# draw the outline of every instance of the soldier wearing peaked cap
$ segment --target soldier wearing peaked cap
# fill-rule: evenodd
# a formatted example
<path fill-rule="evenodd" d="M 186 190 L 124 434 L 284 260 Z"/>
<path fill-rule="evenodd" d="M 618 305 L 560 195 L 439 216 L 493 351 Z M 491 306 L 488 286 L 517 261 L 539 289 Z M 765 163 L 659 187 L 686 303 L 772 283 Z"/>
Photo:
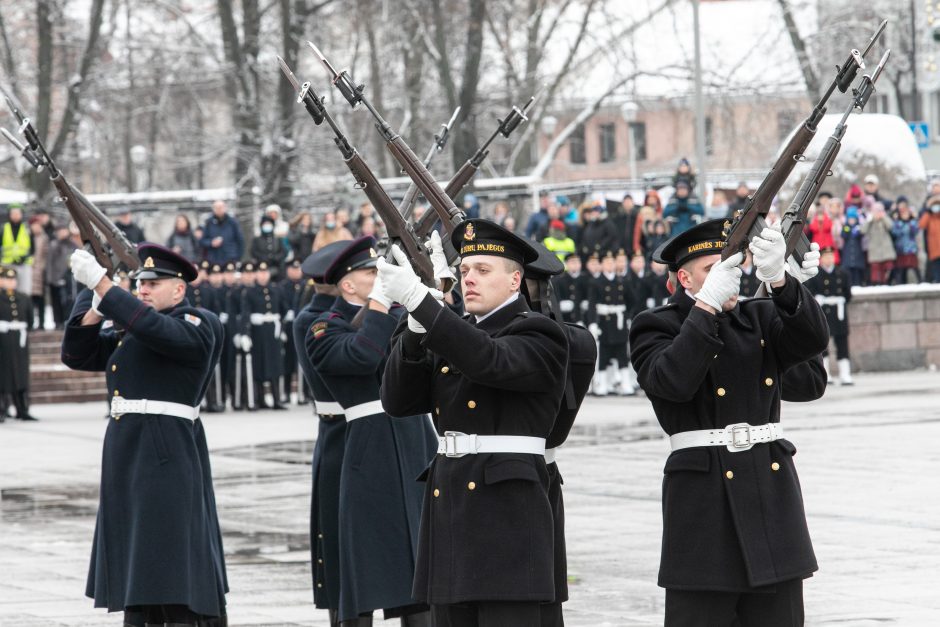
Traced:
<path fill-rule="evenodd" d="M 225 626 L 225 595 L 228 589 L 204 429 L 198 409 L 221 349 L 222 327 L 216 315 L 190 306 L 185 297 L 185 285 L 197 276 L 192 263 L 170 250 L 154 244 L 141 244 L 137 250 L 142 262 L 138 275 L 139 299 L 113 285 L 93 256 L 81 249 L 72 253 L 71 267 L 76 280 L 95 291 L 84 290 L 77 300 L 63 337 L 62 362 L 74 369 L 105 372 L 111 404 L 111 417 L 104 439 L 100 501 L 86 594 L 95 599 L 95 606 L 124 612 L 124 625 L 138 627 L 193 625 L 213 627 Z M 105 315 L 123 332 L 100 328 Z"/>
<path fill-rule="evenodd" d="M 551 281 L 559 302 L 560 312 L 565 322 L 579 323 L 583 322 L 587 306 L 587 298 L 589 278 L 588 274 L 582 271 L 582 263 L 580 257 L 575 253 L 570 253 L 565 256 L 564 263 L 564 272 L 552 277 Z"/>
<path fill-rule="evenodd" d="M 848 338 L 849 334 L 848 305 L 852 298 L 851 283 L 847 272 L 835 264 L 835 250 L 831 247 L 827 247 L 821 251 L 820 273 L 808 281 L 807 286 L 821 306 L 826 317 L 830 333 L 835 342 L 840 384 L 845 385 L 852 385 Z M 830 372 L 828 347 L 823 356 L 826 372 Z"/>
<path fill-rule="evenodd" d="M 303 279 L 301 259 L 293 259 L 286 267 L 285 277 L 278 285 L 284 305 L 285 313 L 282 321 L 286 331 L 283 347 L 283 384 L 285 401 L 289 401 L 294 377 L 298 370 L 298 360 L 295 342 L 293 334 L 290 330 L 299 311 L 307 303 L 301 302 L 306 285 Z M 298 403 L 302 402 L 303 392 L 303 377 L 300 373 L 297 380 Z"/>
<path fill-rule="evenodd" d="M 633 306 L 631 293 L 627 289 L 624 278 L 616 274 L 615 254 L 610 250 L 601 261 L 601 274 L 590 281 L 588 293 L 588 308 L 586 318 L 591 332 L 597 340 L 599 359 L 593 387 L 594 394 L 602 396 L 614 391 L 619 376 L 620 395 L 635 395 L 636 391 L 632 381 L 632 374 L 629 369 L 629 360 L 627 346 L 630 319 L 629 314 Z"/>
<path fill-rule="evenodd" d="M 415 574 L 415 557 L 423 491 L 414 479 L 423 471 L 434 454 L 436 442 L 427 414 L 420 412 L 393 419 L 385 411 L 379 392 L 392 335 L 403 312 L 386 298 L 376 278 L 377 255 L 374 238 L 364 237 L 346 243 L 323 274 L 326 282 L 336 286 L 339 294 L 330 310 L 322 314 L 305 333 L 305 348 L 312 366 L 337 403 L 346 422 L 345 447 L 341 465 L 339 496 L 339 606 L 336 618 L 345 626 L 371 625 L 373 610 L 383 609 L 386 618 L 400 617 L 403 626 L 422 627 L 431 624 L 426 605 L 413 598 L 411 585 Z M 315 582 L 317 587 L 330 584 L 329 579 Z"/>
<path fill-rule="evenodd" d="M 659 584 L 666 589 L 666 626 L 727 625 L 795 626 L 803 623 L 802 580 L 818 569 L 806 523 L 800 488 L 793 459 L 796 449 L 783 435 L 779 414 L 784 375 L 790 368 L 816 358 L 828 342 L 828 331 L 820 308 L 798 279 L 786 273 L 785 242 L 779 230 L 767 228 L 750 243 L 757 275 L 769 287 L 773 296 L 739 301 L 741 252 L 721 261 L 724 244 L 721 219 L 697 225 L 667 241 L 658 256 L 675 270 L 678 289 L 668 305 L 639 314 L 631 330 L 632 355 L 642 384 L 674 451 L 665 462 L 663 490 L 663 540 Z"/>
<path fill-rule="evenodd" d="M 283 317 L 287 309 L 282 289 L 271 283 L 271 270 L 265 260 L 255 264 L 255 284 L 242 291 L 239 320 L 242 337 L 250 340 L 242 345 L 251 354 L 253 381 L 249 385 L 255 385 L 255 407 L 282 410 L 287 408 L 281 403 L 279 379 L 283 373 L 283 342 L 286 337 L 286 330 L 283 325 Z M 264 383 L 269 385 L 273 400 L 270 406 L 265 402 Z"/>
<path fill-rule="evenodd" d="M 345 446 L 346 424 L 343 408 L 337 403 L 323 380 L 314 368 L 307 351 L 303 350 L 306 334 L 320 316 L 331 309 L 338 293 L 336 286 L 324 283 L 324 274 L 338 254 L 349 245 L 349 241 L 338 241 L 327 245 L 307 257 L 302 263 L 302 271 L 314 285 L 314 293 L 310 301 L 300 309 L 294 320 L 292 329 L 295 345 L 302 348 L 297 354 L 298 364 L 311 391 L 314 413 L 319 418 L 318 433 L 312 459 L 312 490 L 310 524 L 310 539 L 313 597 L 316 608 L 329 610 L 331 626 L 338 623 L 340 581 L 339 574 L 339 521 L 340 479 Z"/>
<path fill-rule="evenodd" d="M 545 459 L 549 474 L 549 498 L 553 513 L 555 602 L 541 605 L 541 627 L 558 627 L 563 625 L 562 603 L 568 600 L 564 502 L 562 494 L 562 478 L 556 459 L 556 450 L 564 444 L 593 378 L 597 356 L 597 346 L 591 333 L 582 325 L 566 321 L 560 311 L 551 280 L 563 272 L 565 268 L 548 249 L 538 244 L 533 244 L 539 254 L 538 259 L 525 266 L 524 294 L 532 310 L 551 317 L 561 325 L 567 336 L 569 347 L 568 376 L 565 385 L 565 395 L 546 443 Z"/>
<path fill-rule="evenodd" d="M 567 334 L 557 322 L 532 310 L 520 294 L 524 264 L 535 262 L 539 253 L 526 241 L 488 220 L 474 219 L 461 223 L 451 238 L 460 254 L 464 304 L 471 317 L 463 319 L 446 307 L 420 281 L 397 248 L 393 248 L 398 265 L 379 262 L 379 280 L 386 294 L 409 310 L 408 327 L 397 340 L 386 368 L 381 395 L 386 409 L 396 417 L 431 411 L 439 436 L 438 454 L 423 477 L 426 485 L 414 589 L 415 598 L 432 604 L 437 626 L 450 627 L 489 625 L 528 627 L 540 625 L 542 605 L 556 601 L 554 558 L 555 539 L 549 477 L 544 449 L 564 397 L 569 357 Z"/>
<path fill-rule="evenodd" d="M 38 420 L 29 413 L 29 357 L 28 330 L 33 319 L 33 310 L 30 297 L 17 290 L 18 275 L 15 268 L 0 266 L 0 364 L 4 365 L 0 371 L 0 423 L 5 419 L 8 404 L 11 400 L 17 412 L 17 419 L 31 421 Z"/>

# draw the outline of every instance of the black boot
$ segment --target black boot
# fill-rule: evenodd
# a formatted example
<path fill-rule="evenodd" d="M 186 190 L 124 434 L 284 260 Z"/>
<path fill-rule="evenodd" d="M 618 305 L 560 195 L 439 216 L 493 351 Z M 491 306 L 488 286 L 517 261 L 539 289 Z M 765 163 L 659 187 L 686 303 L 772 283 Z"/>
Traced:
<path fill-rule="evenodd" d="M 401 627 L 431 627 L 432 623 L 430 610 L 422 612 L 406 615 L 401 617 Z"/>
<path fill-rule="evenodd" d="M 37 421 L 37 418 L 29 414 L 27 396 L 28 392 L 24 388 L 14 393 L 14 403 L 17 413 L 17 419 L 25 421 Z"/>
<path fill-rule="evenodd" d="M 279 387 L 276 380 L 270 382 L 272 392 L 273 404 L 272 409 L 277 410 L 284 410 L 289 409 L 280 402 L 279 393 Z"/>

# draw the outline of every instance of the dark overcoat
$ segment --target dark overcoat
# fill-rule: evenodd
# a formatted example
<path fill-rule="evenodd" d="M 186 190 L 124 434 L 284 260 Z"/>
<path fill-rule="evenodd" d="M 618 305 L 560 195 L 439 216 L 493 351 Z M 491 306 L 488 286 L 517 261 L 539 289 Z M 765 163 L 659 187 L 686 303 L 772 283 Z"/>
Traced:
<path fill-rule="evenodd" d="M 544 315 L 528 311 L 528 304 L 521 297 L 476 324 L 463 319 L 428 296 L 412 314 L 428 330 L 424 335 L 405 330 L 395 344 L 385 372 L 381 395 L 384 407 L 391 415 L 404 416 L 431 411 L 439 434 L 451 431 L 482 435 L 510 435 L 548 438 L 563 398 L 567 374 L 568 340 L 560 325 Z M 554 535 L 547 469 L 542 455 L 513 453 L 467 455 L 456 459 L 437 455 L 426 476 L 426 486 L 414 590 L 415 598 L 435 605 L 485 600 L 552 602 L 555 598 L 554 573 Z"/>
<path fill-rule="evenodd" d="M 642 277 L 629 268 L 624 281 L 624 282 L 630 298 L 631 305 L 629 315 L 631 319 L 642 311 L 651 307 L 656 306 L 652 300 L 652 291 L 651 287 L 645 279 L 651 273 L 646 271 Z"/>
<path fill-rule="evenodd" d="M 393 610 L 414 604 L 411 587 L 415 572 L 415 556 L 423 495 L 421 487 L 414 479 L 427 467 L 438 445 L 428 416 L 418 411 L 395 419 L 383 412 L 347 421 L 339 500 L 340 590 L 339 618 L 344 621 L 377 609 Z M 371 311 L 365 312 L 358 330 L 351 324 L 360 308 L 338 297 L 332 308 L 315 322 L 306 336 L 306 349 L 314 368 L 339 404 L 346 409 L 368 402 L 380 401 L 379 389 L 392 335 L 399 316 Z"/>
<path fill-rule="evenodd" d="M 163 415 L 124 414 L 110 419 L 104 441 L 99 508 L 86 593 L 95 599 L 95 605 L 117 612 L 133 605 L 179 604 L 203 615 L 218 616 L 224 612 L 227 580 L 203 422 Z M 65 330 L 61 360 L 73 370 L 105 371 L 109 397 L 168 401 L 196 407 L 200 404 L 211 372 L 221 353 L 217 338 L 223 333 L 217 317 L 206 310 L 193 308 L 185 301 L 173 308 L 158 312 L 116 286 L 103 297 L 98 309 L 125 332 L 102 331 L 99 325 L 80 326 L 80 321 L 91 305 L 91 292 L 85 289 L 77 300 Z"/>
<path fill-rule="evenodd" d="M 551 278 L 552 287 L 562 308 L 560 312 L 564 321 L 572 323 L 584 321 L 584 317 L 587 298 L 587 282 L 585 274 L 579 274 L 576 278 L 566 271 Z"/>
<path fill-rule="evenodd" d="M 729 312 L 713 315 L 696 306 L 683 289 L 676 293 L 669 305 L 641 313 L 634 321 L 631 333 L 632 356 L 640 381 L 666 434 L 723 427 L 742 422 L 758 425 L 780 421 L 781 377 L 789 368 L 819 355 L 828 343 L 828 331 L 821 309 L 808 291 L 788 274 L 785 285 L 768 298 L 746 299 Z M 788 439 L 756 445 L 748 451 L 731 452 L 725 447 L 699 447 L 676 450 L 666 460 L 663 484 L 663 539 L 659 586 L 672 589 L 738 591 L 809 576 L 817 567 L 806 523 L 800 486 L 793 460 L 796 449 Z"/>
<path fill-rule="evenodd" d="M 336 401 L 314 368 L 306 351 L 302 350 L 297 353 L 298 363 L 312 393 L 315 408 L 319 418 L 318 433 L 312 460 L 312 490 L 310 524 L 310 540 L 314 601 L 317 608 L 338 610 L 340 585 L 339 572 L 339 501 L 341 469 L 345 443 L 346 423 L 342 416 L 322 413 L 316 404 L 331 403 Z M 295 345 L 303 348 L 306 344 L 306 337 L 318 317 L 330 309 L 335 301 L 334 295 L 315 294 L 309 304 L 302 308 L 293 321 L 293 334 Z"/>
<path fill-rule="evenodd" d="M 241 333 L 251 336 L 252 369 L 254 381 L 274 381 L 283 374 L 283 344 L 281 340 L 281 334 L 287 331 L 280 319 L 286 311 L 282 290 L 270 283 L 266 285 L 256 285 L 246 288 L 242 294 L 242 302 L 240 308 Z M 252 315 L 273 315 L 279 318 L 278 322 L 268 321 L 257 324 L 252 321 Z"/>
<path fill-rule="evenodd" d="M 26 330 L 10 329 L 0 334 L 0 390 L 0 394 L 29 389 L 29 355 L 28 334 Z M 3 290 L 0 294 L 0 322 L 24 323 L 28 327 L 33 323 L 33 311 L 30 296 L 14 290 Z"/>
<path fill-rule="evenodd" d="M 625 345 L 628 339 L 630 314 L 632 307 L 630 294 L 627 290 L 624 278 L 615 275 L 610 279 L 602 273 L 598 277 L 592 278 L 589 284 L 587 321 L 598 325 L 601 332 L 598 342 L 605 345 Z M 598 305 L 605 306 L 619 306 L 624 307 L 624 311 L 619 314 L 613 313 L 598 313 Z"/>
<path fill-rule="evenodd" d="M 851 285 L 847 272 L 839 266 L 834 266 L 830 272 L 821 266 L 817 275 L 806 282 L 806 286 L 814 296 L 843 298 L 844 302 L 841 308 L 836 303 L 827 303 L 821 305 L 829 326 L 830 334 L 834 336 L 844 336 L 849 334 L 848 305 L 852 298 Z"/>
<path fill-rule="evenodd" d="M 300 301 L 304 292 L 305 282 L 298 280 L 294 281 L 286 278 L 279 285 L 284 303 L 285 314 L 283 320 L 286 336 L 286 340 L 283 345 L 283 375 L 289 379 L 297 370 L 298 360 L 294 333 L 290 330 L 294 320 L 306 303 Z M 291 390 L 287 390 L 288 396 Z M 303 346 L 302 342 L 299 346 Z"/>

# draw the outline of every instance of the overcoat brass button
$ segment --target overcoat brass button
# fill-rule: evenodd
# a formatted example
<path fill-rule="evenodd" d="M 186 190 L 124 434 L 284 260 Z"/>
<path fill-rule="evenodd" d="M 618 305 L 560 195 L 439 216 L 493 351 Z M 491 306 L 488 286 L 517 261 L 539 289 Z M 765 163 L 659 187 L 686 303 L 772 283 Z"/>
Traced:
<path fill-rule="evenodd" d="M 733 471 L 730 470 L 726 472 L 726 477 L 730 480 L 731 478 L 732 480 L 734 475 Z"/>
<path fill-rule="evenodd" d="M 765 341 L 766 340 L 762 339 L 760 341 L 761 346 L 764 347 L 765 345 Z"/>
<path fill-rule="evenodd" d="M 447 366 L 443 366 L 441 369 L 441 373 L 446 374 L 449 372 L 449 367 Z"/>
<path fill-rule="evenodd" d="M 473 409 L 476 407 L 476 402 L 472 400 L 469 400 L 467 404 L 468 408 Z"/>
<path fill-rule="evenodd" d="M 726 391 L 723 387 L 719 387 L 716 392 L 718 396 L 723 397 L 724 395 L 725 397 Z"/>
<path fill-rule="evenodd" d="M 440 493 L 440 490 L 438 489 L 434 489 L 433 494 L 434 497 L 439 497 Z"/>
<path fill-rule="evenodd" d="M 318 564 L 323 564 L 323 560 L 322 558 L 318 558 Z"/>
<path fill-rule="evenodd" d="M 115 389 L 113 393 L 113 396 L 117 397 L 121 394 L 119 394 L 119 390 Z"/>
<path fill-rule="evenodd" d="M 438 407 L 435 408 L 435 413 L 438 415 L 440 415 L 440 408 Z"/>
<path fill-rule="evenodd" d="M 122 340 L 119 340 L 117 344 L 117 345 L 119 348 L 122 344 Z"/>
<path fill-rule="evenodd" d="M 765 385 L 769 387 L 773 385 L 773 379 L 769 377 L 765 379 Z"/>
<path fill-rule="evenodd" d="M 317 535 L 318 539 L 323 539 L 323 535 L 322 533 L 318 533 Z"/>
<path fill-rule="evenodd" d="M 322 588 L 322 583 L 318 582 L 317 585 L 318 588 Z"/>
<path fill-rule="evenodd" d="M 117 368 L 116 364 L 113 364 L 110 371 L 115 372 Z"/>
<path fill-rule="evenodd" d="M 472 491 L 473 490 L 475 490 L 476 486 L 475 482 L 472 482 L 472 481 L 468 483 L 468 489 Z"/>
<path fill-rule="evenodd" d="M 771 465 L 771 469 L 774 471 L 778 471 L 780 467 L 779 463 L 775 462 L 774 461 Z"/>

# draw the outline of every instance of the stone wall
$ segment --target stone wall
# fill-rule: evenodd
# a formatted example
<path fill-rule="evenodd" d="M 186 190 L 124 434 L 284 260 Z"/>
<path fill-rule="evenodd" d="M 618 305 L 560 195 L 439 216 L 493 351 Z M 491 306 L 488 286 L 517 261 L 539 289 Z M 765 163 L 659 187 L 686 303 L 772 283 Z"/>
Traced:
<path fill-rule="evenodd" d="M 922 284 L 905 286 L 853 288 L 853 297 L 848 307 L 850 352 L 854 369 L 861 371 L 889 371 L 919 368 L 932 368 L 940 365 L 940 284 Z M 834 345 L 829 353 L 834 356 Z"/>

